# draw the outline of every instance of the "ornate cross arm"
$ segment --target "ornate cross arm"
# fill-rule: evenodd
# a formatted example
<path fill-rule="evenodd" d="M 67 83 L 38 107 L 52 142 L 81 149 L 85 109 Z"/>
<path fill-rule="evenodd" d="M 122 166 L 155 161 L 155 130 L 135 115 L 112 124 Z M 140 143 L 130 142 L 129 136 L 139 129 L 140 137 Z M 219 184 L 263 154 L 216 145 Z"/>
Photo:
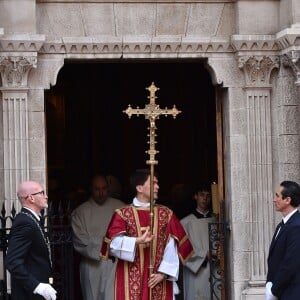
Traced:
<path fill-rule="evenodd" d="M 171 115 L 175 118 L 181 111 L 178 110 L 174 104 L 173 109 L 164 108 L 166 109 L 161 109 L 158 104 L 155 103 L 155 99 L 157 98 L 155 94 L 159 89 L 152 81 L 152 84 L 146 89 L 149 90 L 150 94 L 148 97 L 150 99 L 150 103 L 143 108 L 138 107 L 134 109 L 129 105 L 127 109 L 122 112 L 127 114 L 130 119 L 132 115 L 140 116 L 138 115 L 144 115 L 146 120 L 147 118 L 150 123 L 150 127 L 148 127 L 149 132 L 148 137 L 149 135 L 149 149 L 145 152 L 149 154 L 149 160 L 147 160 L 147 164 L 151 165 L 152 164 L 158 164 L 158 160 L 155 160 L 155 155 L 160 152 L 155 149 L 156 140 L 155 142 L 156 133 L 155 132 L 157 128 L 155 122 L 162 115 L 166 116 Z"/>
<path fill-rule="evenodd" d="M 172 115 L 175 120 L 176 117 L 181 111 L 178 110 L 175 105 L 174 105 L 172 109 L 167 109 L 169 108 L 162 109 L 156 104 L 149 104 L 144 107 L 146 108 L 141 109 L 138 107 L 135 109 L 130 106 L 132 105 L 129 105 L 127 109 L 123 111 L 123 112 L 127 114 L 130 119 L 132 115 L 137 115 L 137 116 L 141 115 L 145 115 L 145 119 L 150 119 L 150 115 L 151 113 L 151 118 L 158 119 L 160 115 Z"/>

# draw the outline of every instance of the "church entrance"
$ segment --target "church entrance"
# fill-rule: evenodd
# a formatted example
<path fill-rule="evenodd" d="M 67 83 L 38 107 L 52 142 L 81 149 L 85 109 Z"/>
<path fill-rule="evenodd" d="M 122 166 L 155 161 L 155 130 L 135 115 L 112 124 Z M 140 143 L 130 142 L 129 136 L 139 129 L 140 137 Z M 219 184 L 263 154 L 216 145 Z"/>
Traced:
<path fill-rule="evenodd" d="M 128 188 L 128 176 L 134 169 L 146 167 L 147 154 L 145 152 L 148 148 L 148 121 L 142 116 L 129 118 L 122 112 L 130 103 L 132 107 L 144 107 L 149 101 L 147 88 L 153 81 L 160 90 L 156 92 L 157 102 L 161 108 L 175 106 L 183 112 L 175 119 L 162 117 L 157 122 L 157 148 L 160 152 L 156 157 L 159 162 L 155 170 L 159 173 L 160 199 L 167 205 L 178 205 L 171 192 L 178 188 L 184 199 L 186 190 L 202 182 L 212 183 L 217 181 L 216 97 L 209 73 L 204 67 L 204 63 L 200 61 L 143 61 L 139 62 L 131 61 L 96 62 L 90 63 L 67 62 L 58 75 L 57 84 L 46 93 L 47 152 L 48 177 L 50 184 L 49 188 L 61 189 L 66 194 L 89 187 L 89 180 L 94 173 L 103 173 L 115 176 L 122 185 L 122 199 L 127 202 L 132 200 Z M 190 201 L 183 201 L 184 205 L 177 211 L 180 218 L 188 212 Z"/>
<path fill-rule="evenodd" d="M 155 169 L 159 176 L 160 196 L 160 203 L 171 207 L 179 218 L 186 216 L 194 206 L 192 195 L 193 189 L 202 183 L 218 182 L 220 157 L 217 150 L 218 146 L 216 102 L 219 93 L 213 85 L 204 60 L 145 60 L 80 61 L 66 61 L 57 78 L 57 84 L 45 93 L 47 137 L 47 159 L 49 199 L 53 206 L 73 209 L 88 198 L 91 177 L 97 173 L 110 175 L 117 180 L 121 188 L 118 189 L 118 197 L 126 203 L 131 202 L 132 196 L 129 189 L 128 178 L 133 170 L 147 167 L 146 162 L 149 156 L 145 152 L 148 148 L 148 121 L 142 116 L 129 118 L 123 111 L 129 106 L 143 108 L 149 101 L 147 88 L 153 81 L 160 90 L 156 92 L 156 102 L 162 108 L 172 108 L 174 104 L 181 112 L 174 121 L 172 117 L 161 117 L 157 122 L 157 141 L 156 148 L 159 152 L 156 156 L 158 163 Z"/>

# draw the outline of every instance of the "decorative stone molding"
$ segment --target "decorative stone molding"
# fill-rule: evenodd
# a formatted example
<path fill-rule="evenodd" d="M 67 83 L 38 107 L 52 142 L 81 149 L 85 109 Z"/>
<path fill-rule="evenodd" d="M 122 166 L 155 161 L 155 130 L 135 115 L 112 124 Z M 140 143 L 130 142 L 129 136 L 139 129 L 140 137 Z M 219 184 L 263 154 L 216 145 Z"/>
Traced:
<path fill-rule="evenodd" d="M 37 64 L 37 53 L 42 45 L 45 39 L 45 35 L 25 34 L 12 34 L 8 35 L 2 35 L 0 39 L 0 69 L 2 80 L 2 88 L 22 88 L 27 87 L 28 76 L 29 72 L 32 68 L 36 68 Z"/>
<path fill-rule="evenodd" d="M 294 75 L 296 79 L 295 84 L 296 86 L 300 86 L 300 50 L 293 50 L 281 56 L 281 64 L 285 67 L 290 67 L 293 71 Z"/>
<path fill-rule="evenodd" d="M 281 65 L 285 67 L 290 67 L 292 70 L 296 79 L 295 84 L 296 86 L 300 86 L 300 64 L 299 60 L 300 54 L 300 23 L 294 24 L 289 28 L 285 29 L 276 34 L 276 38 L 279 46 L 280 46 L 281 61 Z"/>
<path fill-rule="evenodd" d="M 113 57 L 117 58 L 124 57 L 163 57 L 174 57 L 181 56 L 183 57 L 208 56 L 213 53 L 233 53 L 234 51 L 229 39 L 213 38 L 206 39 L 202 37 L 178 37 L 168 36 L 162 37 L 139 36 L 133 37 L 114 38 L 110 37 L 92 38 L 88 37 L 84 38 L 65 38 L 52 41 L 46 41 L 41 48 L 39 54 L 64 54 L 71 58 L 102 58 Z"/>
<path fill-rule="evenodd" d="M 239 57 L 239 68 L 243 70 L 245 75 L 246 83 L 246 87 L 270 87 L 270 75 L 272 70 L 279 67 L 279 58 L 276 56 L 256 56 L 247 56 Z"/>
<path fill-rule="evenodd" d="M 22 88 L 27 87 L 28 74 L 31 68 L 36 68 L 37 64 L 37 56 L 20 56 L 18 55 L 14 56 L 10 55 L 0 56 L 0 71 L 2 79 L 2 88 L 16 88 L 20 87 Z"/>
<path fill-rule="evenodd" d="M 194 36 L 188 37 L 184 37 L 180 36 L 176 37 L 172 36 L 154 37 L 150 36 L 139 36 L 118 38 L 109 36 L 96 38 L 88 37 L 75 38 L 63 38 L 55 40 L 46 40 L 38 53 L 45 54 L 109 54 L 120 54 L 128 52 L 140 54 L 142 53 L 146 54 L 159 52 L 162 53 L 174 53 L 178 54 L 185 53 L 234 53 L 238 51 L 268 51 L 276 52 L 279 48 L 274 36 L 232 36 L 231 40 L 226 38 L 206 38 Z"/>
<path fill-rule="evenodd" d="M 275 52 L 279 50 L 279 47 L 274 35 L 233 35 L 232 34 L 231 39 L 232 46 L 236 52 L 247 52 L 249 51 L 254 52 L 252 51 L 264 52 L 268 51 L 269 52 Z M 240 56 L 243 53 L 239 53 Z"/>
<path fill-rule="evenodd" d="M 45 40 L 45 36 L 43 35 L 25 34 L 14 34 L 12 35 L 5 35 L 1 36 L 0 43 L 0 52 L 38 52 Z"/>
<path fill-rule="evenodd" d="M 281 31 L 276 34 L 276 39 L 282 54 L 288 53 L 292 50 L 300 50 L 300 24 L 294 24 L 289 28 L 285 29 Z"/>

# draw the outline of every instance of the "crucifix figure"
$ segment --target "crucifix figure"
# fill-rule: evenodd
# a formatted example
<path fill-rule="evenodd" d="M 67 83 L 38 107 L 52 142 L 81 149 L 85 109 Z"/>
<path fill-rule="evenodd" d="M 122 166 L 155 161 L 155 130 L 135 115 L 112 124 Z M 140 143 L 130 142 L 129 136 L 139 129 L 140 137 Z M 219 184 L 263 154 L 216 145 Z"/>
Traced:
<path fill-rule="evenodd" d="M 135 109 L 129 105 L 127 109 L 122 112 L 127 114 L 130 119 L 132 115 L 144 115 L 146 120 L 147 118 L 150 122 L 149 131 L 149 139 L 148 143 L 150 148 L 145 152 L 149 154 L 149 158 L 146 162 L 150 167 L 150 229 L 151 235 L 153 232 L 154 210 L 153 208 L 154 204 L 153 185 L 154 187 L 154 165 L 158 164 L 158 162 L 155 158 L 155 155 L 159 152 L 155 148 L 156 141 L 155 140 L 156 135 L 155 132 L 157 128 L 155 123 L 158 118 L 162 115 L 166 116 L 171 115 L 175 118 L 181 111 L 178 110 L 174 104 L 172 109 L 164 108 L 166 109 L 161 109 L 155 101 L 157 97 L 156 97 L 155 93 L 160 89 L 153 83 L 147 88 L 150 94 L 148 97 L 151 102 L 141 109 L 138 107 Z M 150 273 L 151 274 L 153 270 L 153 245 L 151 241 L 150 246 L 150 261 L 149 265 Z M 151 298 L 151 288 L 150 290 L 150 300 Z"/>

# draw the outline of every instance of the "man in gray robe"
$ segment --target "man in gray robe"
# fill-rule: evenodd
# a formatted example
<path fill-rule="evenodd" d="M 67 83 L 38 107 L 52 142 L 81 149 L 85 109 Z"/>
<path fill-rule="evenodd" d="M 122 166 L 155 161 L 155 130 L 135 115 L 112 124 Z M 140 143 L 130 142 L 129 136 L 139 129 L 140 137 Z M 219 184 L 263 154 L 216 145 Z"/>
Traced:
<path fill-rule="evenodd" d="M 101 175 L 96 175 L 92 181 L 92 194 L 90 199 L 82 204 L 72 212 L 72 218 L 73 240 L 74 248 L 81 254 L 80 271 L 80 278 L 83 300 L 113 300 L 114 296 L 114 286 L 115 264 L 111 260 L 105 261 L 100 258 L 100 249 L 102 240 L 105 235 L 108 224 L 115 209 L 119 208 L 125 205 L 122 201 L 114 198 L 108 197 L 109 193 L 107 179 Z"/>

